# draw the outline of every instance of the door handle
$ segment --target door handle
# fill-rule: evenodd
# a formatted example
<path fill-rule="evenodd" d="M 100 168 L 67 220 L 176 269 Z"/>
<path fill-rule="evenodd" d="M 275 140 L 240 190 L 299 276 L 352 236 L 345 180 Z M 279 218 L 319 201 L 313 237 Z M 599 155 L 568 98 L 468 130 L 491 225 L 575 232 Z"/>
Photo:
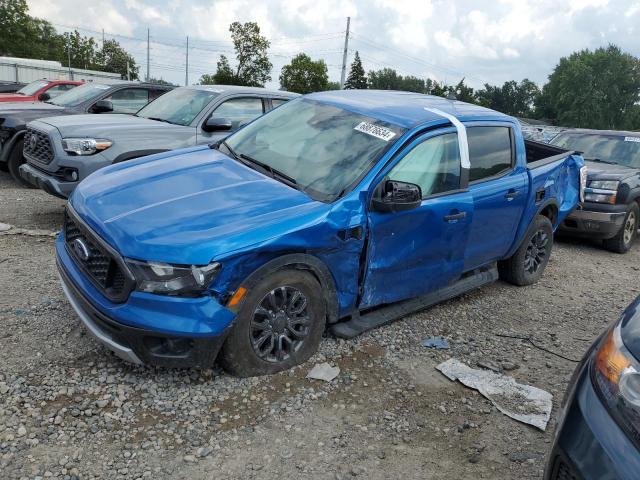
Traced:
<path fill-rule="evenodd" d="M 462 219 L 466 217 L 466 212 L 460 212 L 458 213 L 454 213 L 447 215 L 443 216 L 444 221 L 450 222 L 454 222 L 460 219 Z"/>
<path fill-rule="evenodd" d="M 505 195 L 505 198 L 509 201 L 511 201 L 519 195 L 519 193 L 518 191 L 514 189 L 510 189 Z"/>

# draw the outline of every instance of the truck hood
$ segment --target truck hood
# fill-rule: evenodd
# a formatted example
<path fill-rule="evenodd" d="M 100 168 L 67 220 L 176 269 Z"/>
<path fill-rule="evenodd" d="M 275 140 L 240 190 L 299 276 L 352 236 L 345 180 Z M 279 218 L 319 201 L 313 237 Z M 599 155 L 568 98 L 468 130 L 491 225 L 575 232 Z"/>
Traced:
<path fill-rule="evenodd" d="M 0 124 L 8 128 L 23 128 L 30 121 L 46 117 L 58 115 L 66 115 L 77 114 L 78 112 L 72 109 L 41 102 L 8 102 L 6 103 L 0 103 Z"/>
<path fill-rule="evenodd" d="M 114 165 L 100 170 L 91 175 L 76 188 L 70 200 L 71 205 L 84 221 L 125 257 L 182 264 L 205 264 L 257 243 L 265 242 L 297 227 L 312 224 L 327 212 L 329 205 L 315 201 L 303 193 L 262 174 L 208 147 L 193 148 L 164 153 Z"/>
<path fill-rule="evenodd" d="M 56 116 L 47 118 L 42 121 L 58 129 L 63 138 L 68 137 L 105 137 L 113 140 L 120 133 L 128 134 L 133 130 L 140 134 L 150 130 L 160 130 L 164 132 L 173 129 L 184 129 L 185 127 L 125 114 L 110 114 L 106 115 L 86 114 L 66 116 Z"/>
<path fill-rule="evenodd" d="M 590 180 L 622 180 L 631 176 L 636 175 L 640 172 L 640 169 L 621 165 L 604 163 L 585 160 L 585 165 L 587 166 L 588 178 Z"/>

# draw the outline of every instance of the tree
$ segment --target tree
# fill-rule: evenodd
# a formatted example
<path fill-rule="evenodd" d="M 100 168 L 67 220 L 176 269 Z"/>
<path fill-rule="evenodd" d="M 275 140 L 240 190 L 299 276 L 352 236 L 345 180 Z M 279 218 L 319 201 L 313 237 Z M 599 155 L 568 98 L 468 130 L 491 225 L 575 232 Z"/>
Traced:
<path fill-rule="evenodd" d="M 430 79 L 425 80 L 425 93 L 437 96 L 446 97 L 451 87 L 450 87 L 443 83 L 438 83 L 437 81 Z"/>
<path fill-rule="evenodd" d="M 176 85 L 170 82 L 163 79 L 164 78 L 158 78 L 152 77 L 147 80 L 148 83 L 159 85 L 163 85 L 176 86 Z"/>
<path fill-rule="evenodd" d="M 121 74 L 123 78 L 127 78 L 127 72 L 129 72 L 129 78 L 136 81 L 139 77 L 139 67 L 136 63 L 134 58 L 122 48 L 118 42 L 114 40 L 106 40 L 102 49 L 96 54 L 97 63 L 102 71 L 113 72 Z"/>
<path fill-rule="evenodd" d="M 217 63 L 217 69 L 215 74 L 205 74 L 201 76 L 199 83 L 202 85 L 243 85 L 235 75 L 231 68 L 227 58 L 225 55 L 221 55 Z"/>
<path fill-rule="evenodd" d="M 326 90 L 328 86 L 328 71 L 326 63 L 322 60 L 313 61 L 308 55 L 301 53 L 293 58 L 290 64 L 284 66 L 279 77 L 281 88 L 288 91 L 304 94 L 319 91 Z"/>
<path fill-rule="evenodd" d="M 454 94 L 456 99 L 460 101 L 471 103 L 475 103 L 476 99 L 473 88 L 468 86 L 464 82 L 465 78 L 462 78 L 460 82 L 455 86 L 449 87 L 449 93 Z"/>
<path fill-rule="evenodd" d="M 489 108 L 514 116 L 530 118 L 535 116 L 534 106 L 540 95 L 540 90 L 535 83 L 525 78 L 519 83 L 513 80 L 506 82 L 501 86 L 493 86 L 485 84 L 483 89 L 476 91 L 476 97 L 478 103 Z"/>
<path fill-rule="evenodd" d="M 420 93 L 425 93 L 425 82 L 423 79 L 413 76 L 408 76 L 404 77 L 391 68 L 383 68 L 383 69 L 368 72 L 368 86 L 372 89 L 409 91 Z"/>
<path fill-rule="evenodd" d="M 587 49 L 562 58 L 550 76 L 537 105 L 537 114 L 546 116 L 558 124 L 569 126 L 608 129 L 639 128 L 637 113 L 637 105 L 640 100 L 640 59 L 623 52 L 615 44 L 604 48 L 599 48 L 593 52 Z"/>
<path fill-rule="evenodd" d="M 326 86 L 325 90 L 340 90 L 340 82 L 336 81 L 329 81 Z"/>
<path fill-rule="evenodd" d="M 349 73 L 347 78 L 344 84 L 344 89 L 367 89 L 367 79 L 365 73 L 358 51 L 355 52 L 354 60 L 351 65 Z"/>

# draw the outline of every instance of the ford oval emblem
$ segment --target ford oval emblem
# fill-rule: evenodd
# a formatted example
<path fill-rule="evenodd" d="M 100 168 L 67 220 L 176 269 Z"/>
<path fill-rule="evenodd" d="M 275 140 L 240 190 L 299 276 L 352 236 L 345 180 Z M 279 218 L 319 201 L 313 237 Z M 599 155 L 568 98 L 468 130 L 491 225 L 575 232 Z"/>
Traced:
<path fill-rule="evenodd" d="M 37 143 L 37 136 L 32 134 L 31 133 L 29 140 L 29 144 L 30 148 L 32 151 L 36 149 Z"/>
<path fill-rule="evenodd" d="M 72 242 L 71 246 L 74 252 L 78 257 L 78 258 L 84 262 L 88 260 L 90 256 L 90 252 L 88 247 L 81 238 L 77 238 Z"/>

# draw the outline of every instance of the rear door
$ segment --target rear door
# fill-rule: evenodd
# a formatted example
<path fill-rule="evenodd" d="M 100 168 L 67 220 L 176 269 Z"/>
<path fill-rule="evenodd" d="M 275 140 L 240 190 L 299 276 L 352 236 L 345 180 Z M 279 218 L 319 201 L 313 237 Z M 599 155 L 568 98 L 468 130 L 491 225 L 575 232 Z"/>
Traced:
<path fill-rule="evenodd" d="M 404 149 L 394 166 L 379 181 L 374 187 L 374 196 L 386 179 L 415 183 L 421 187 L 423 198 L 421 205 L 416 209 L 402 212 L 384 213 L 371 210 L 368 215 L 369 234 L 367 252 L 367 264 L 360 308 L 365 308 L 406 299 L 444 287 L 458 279 L 463 270 L 464 253 L 473 211 L 472 195 L 461 184 L 462 175 L 457 133 L 452 127 L 427 134 L 417 139 Z"/>
<path fill-rule="evenodd" d="M 491 122 L 489 123 L 470 123 L 466 125 L 470 161 L 469 182 L 469 190 L 473 198 L 474 208 L 473 220 L 470 226 L 469 239 L 466 249 L 464 271 L 470 270 L 504 257 L 510 248 L 523 212 L 526 199 L 528 178 L 525 167 L 517 165 L 516 158 L 515 138 L 512 124 L 505 122 Z"/>

